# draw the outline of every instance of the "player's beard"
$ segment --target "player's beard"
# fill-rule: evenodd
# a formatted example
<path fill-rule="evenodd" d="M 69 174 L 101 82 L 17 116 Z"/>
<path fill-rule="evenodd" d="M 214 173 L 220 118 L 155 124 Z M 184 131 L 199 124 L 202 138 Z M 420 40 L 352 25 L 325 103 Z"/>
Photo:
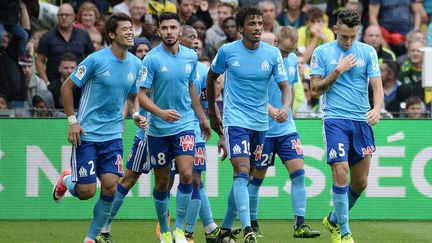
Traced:
<path fill-rule="evenodd" d="M 170 43 L 171 42 L 166 41 L 166 40 L 164 37 L 162 40 L 165 45 L 170 47 L 176 45 L 179 41 L 179 37 L 177 37 L 174 41 Z"/>

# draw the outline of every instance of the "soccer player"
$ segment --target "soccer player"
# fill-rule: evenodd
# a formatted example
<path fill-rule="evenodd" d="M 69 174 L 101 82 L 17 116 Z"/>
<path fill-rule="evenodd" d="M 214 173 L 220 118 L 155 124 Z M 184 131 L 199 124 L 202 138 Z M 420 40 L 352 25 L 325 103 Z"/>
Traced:
<path fill-rule="evenodd" d="M 378 123 L 380 116 L 380 110 L 383 100 L 383 91 L 377 54 L 374 48 L 366 44 L 355 41 L 360 25 L 360 15 L 354 10 L 345 10 L 339 13 L 334 30 L 337 36 L 337 40 L 320 46 L 315 50 L 311 59 L 311 89 L 314 96 L 323 95 L 323 130 L 325 145 L 327 153 L 327 163 L 331 166 L 333 183 L 332 192 L 334 211 L 324 218 L 323 223 L 331 233 L 332 242 L 354 242 L 349 226 L 348 210 L 352 208 L 362 192 L 366 188 L 372 152 L 376 149 L 371 125 Z M 370 109 L 368 98 L 368 82 L 372 86 L 373 92 L 374 108 Z"/>
<path fill-rule="evenodd" d="M 178 40 L 182 33 L 178 14 L 166 12 L 159 17 L 159 34 L 162 40 L 162 44 L 154 48 L 148 53 L 143 62 L 145 73 L 138 98 L 141 106 L 151 113 L 149 117 L 149 127 L 147 132 L 148 148 L 151 165 L 154 170 L 155 180 L 155 187 L 153 193 L 155 206 L 161 230 L 161 242 L 172 242 L 173 238 L 178 242 L 187 242 L 184 233 L 184 222 L 193 189 L 192 182 L 192 170 L 195 152 L 194 113 L 198 116 L 201 130 L 205 141 L 210 137 L 210 129 L 193 83 L 196 78 L 197 55 L 195 51 L 180 45 Z M 171 234 L 167 218 L 169 198 L 170 164 L 174 157 L 179 171 L 180 181 L 176 197 L 176 220 L 174 232 Z M 151 100 L 146 94 L 149 89 Z"/>
<path fill-rule="evenodd" d="M 268 126 L 267 95 L 269 82 L 272 74 L 282 93 L 282 107 L 275 115 L 274 119 L 279 122 L 285 122 L 288 116 L 287 112 L 289 104 L 289 88 L 281 54 L 277 48 L 260 41 L 261 34 L 263 30 L 262 12 L 256 7 L 245 6 L 239 9 L 235 18 L 238 30 L 243 35 L 243 40 L 238 40 L 222 46 L 219 50 L 217 55 L 213 61 L 207 77 L 207 86 L 209 109 L 209 115 L 212 127 L 219 135 L 218 147 L 224 150 L 223 160 L 228 155 L 234 170 L 233 185 L 229 194 L 227 211 L 221 227 L 222 231 L 220 237 L 225 240 L 230 240 L 231 236 L 230 231 L 238 211 L 243 230 L 245 242 L 256 242 L 256 235 L 251 227 L 249 207 L 249 195 L 247 186 L 249 181 L 250 163 L 261 158 L 265 136 Z M 215 83 L 218 76 L 225 72 L 225 80 L 223 130 L 220 115 L 216 107 L 215 98 Z"/>
<path fill-rule="evenodd" d="M 304 223 L 304 219 L 306 207 L 306 192 L 305 181 L 304 160 L 303 151 L 299 135 L 296 130 L 291 108 L 288 109 L 288 121 L 281 123 L 277 123 L 273 118 L 282 107 L 281 98 L 281 93 L 275 82 L 271 81 L 268 92 L 269 102 L 268 106 L 269 114 L 269 129 L 267 132 L 263 152 L 263 159 L 251 167 L 251 179 L 248 186 L 250 200 L 251 224 L 255 232 L 259 235 L 259 226 L 257 220 L 257 215 L 259 200 L 258 196 L 260 187 L 265 177 L 268 167 L 273 166 L 276 154 L 280 157 L 290 176 L 292 184 L 291 187 L 291 197 L 294 214 L 294 238 L 312 238 L 320 236 L 320 232 L 312 229 Z M 276 35 L 275 43 L 279 50 L 281 51 L 288 77 L 291 90 L 294 84 L 298 82 L 298 66 L 297 58 L 294 52 L 297 46 L 298 34 L 295 28 L 291 27 L 282 27 Z"/>
<path fill-rule="evenodd" d="M 119 13 L 111 16 L 106 22 L 105 31 L 112 46 L 94 53 L 81 62 L 78 67 L 68 79 L 62 85 L 61 92 L 69 124 L 68 135 L 69 142 L 73 144 L 71 163 L 72 171 L 68 170 L 63 171 L 54 189 L 53 198 L 58 203 L 67 191 L 81 200 L 86 200 L 93 197 L 96 191 L 96 181 L 98 176 L 101 183 L 101 195 L 94 208 L 93 219 L 84 242 L 88 243 L 95 242 L 95 238 L 107 220 L 110 214 L 119 179 L 123 174 L 123 148 L 122 141 L 123 123 L 122 110 L 126 99 L 135 100 L 138 84 L 142 76 L 141 60 L 126 51 L 133 45 L 133 32 L 132 19 L 123 13 Z M 76 86 L 82 88 L 82 93 L 78 113 L 75 117 L 73 106 L 73 90 Z M 142 117 L 136 117 L 135 121 L 138 125 L 144 122 Z"/>

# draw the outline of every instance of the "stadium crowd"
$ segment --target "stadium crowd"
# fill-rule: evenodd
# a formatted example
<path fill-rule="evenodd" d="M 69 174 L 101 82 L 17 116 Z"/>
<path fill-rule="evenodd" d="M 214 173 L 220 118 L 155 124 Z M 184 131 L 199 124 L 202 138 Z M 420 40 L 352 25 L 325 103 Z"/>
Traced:
<path fill-rule="evenodd" d="M 298 57 L 300 82 L 295 85 L 294 116 L 300 118 L 321 117 L 320 100 L 312 97 L 310 90 L 309 63 L 315 47 L 336 39 L 331 27 L 335 24 L 337 14 L 343 9 L 353 9 L 362 14 L 362 26 L 358 34 L 358 40 L 366 43 L 375 48 L 378 54 L 386 103 L 382 108 L 382 117 L 422 118 L 431 117 L 432 89 L 422 87 L 422 73 L 423 55 L 422 48 L 432 46 L 432 0 L 402 0 L 398 1 L 384 0 L 238 0 L 179 0 L 175 1 L 145 0 L 24 0 L 17 1 L 0 0 L 0 106 L 0 116 L 21 117 L 65 117 L 60 91 L 61 85 L 83 59 L 93 52 L 107 47 L 108 43 L 101 28 L 111 13 L 124 12 L 133 18 L 135 45 L 130 51 L 142 59 L 150 49 L 158 45 L 161 41 L 157 33 L 158 15 L 165 11 L 177 12 L 183 22 L 194 27 L 198 33 L 199 44 L 198 51 L 199 60 L 209 65 L 222 45 L 241 38 L 233 17 L 238 7 L 248 4 L 258 6 L 263 13 L 264 29 L 263 39 L 273 41 L 277 32 L 281 26 L 292 26 L 298 30 L 299 39 L 296 53 Z M 217 101 L 222 108 L 223 76 L 217 82 Z M 80 93 L 75 91 L 74 108 L 78 109 Z M 373 96 L 370 89 L 370 105 Z"/>

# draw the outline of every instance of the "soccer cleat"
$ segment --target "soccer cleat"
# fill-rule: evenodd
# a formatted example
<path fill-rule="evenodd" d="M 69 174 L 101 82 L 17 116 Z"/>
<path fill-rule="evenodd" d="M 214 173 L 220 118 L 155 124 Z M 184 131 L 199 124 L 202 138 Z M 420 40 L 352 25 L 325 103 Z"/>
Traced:
<path fill-rule="evenodd" d="M 216 243 L 219 235 L 220 235 L 221 231 L 220 227 L 218 227 L 215 229 L 210 233 L 209 234 L 205 233 L 206 242 L 209 243 Z"/>
<path fill-rule="evenodd" d="M 69 175 L 71 174 L 71 170 L 67 169 L 63 171 L 60 176 L 56 183 L 56 184 L 53 190 L 53 198 L 56 203 L 59 203 L 63 198 L 67 190 L 67 188 L 64 184 L 63 181 L 64 177 Z"/>
<path fill-rule="evenodd" d="M 259 226 L 255 227 L 252 227 L 252 230 L 255 232 L 256 236 L 261 238 L 264 237 L 260 232 Z"/>
<path fill-rule="evenodd" d="M 185 237 L 188 243 L 194 243 L 193 231 L 192 233 L 185 231 Z"/>
<path fill-rule="evenodd" d="M 303 224 L 299 226 L 298 227 L 294 226 L 294 235 L 293 233 L 294 238 L 314 238 L 319 237 L 321 233 L 317 230 L 315 230 L 311 229 L 308 225 L 304 224 Z"/>
<path fill-rule="evenodd" d="M 156 226 L 156 233 L 157 239 L 160 239 L 160 223 L 158 222 Z M 168 226 L 170 223 L 170 215 L 168 210 Z"/>
<path fill-rule="evenodd" d="M 237 243 L 236 238 L 232 232 L 232 230 L 222 230 L 224 231 L 223 234 L 221 229 L 219 229 L 218 235 L 216 241 L 207 241 L 207 243 L 214 243 L 212 242 L 221 243 Z M 240 231 L 241 233 L 241 228 Z M 238 231 L 237 234 L 239 233 Z"/>
<path fill-rule="evenodd" d="M 160 234 L 160 243 L 173 243 L 172 235 L 171 232 L 167 232 Z"/>
<path fill-rule="evenodd" d="M 173 236 L 175 243 L 187 243 L 188 241 L 186 240 L 185 233 L 184 231 L 178 228 L 176 228 L 173 233 Z"/>
<path fill-rule="evenodd" d="M 253 229 L 250 227 L 246 227 L 244 230 L 244 242 L 247 243 L 256 243 L 257 241 L 257 236 Z"/>
<path fill-rule="evenodd" d="M 328 229 L 331 234 L 331 242 L 334 243 L 341 243 L 341 238 L 340 229 L 337 225 L 333 225 L 329 220 L 329 216 L 326 216 L 323 220 L 322 224 Z"/>
<path fill-rule="evenodd" d="M 351 233 L 346 233 L 348 234 L 343 235 L 341 239 L 341 243 L 354 243 L 354 240 Z"/>
<path fill-rule="evenodd" d="M 113 242 L 112 237 L 109 232 L 105 233 L 102 233 L 97 236 L 95 242 L 98 243 L 114 243 L 114 240 Z"/>

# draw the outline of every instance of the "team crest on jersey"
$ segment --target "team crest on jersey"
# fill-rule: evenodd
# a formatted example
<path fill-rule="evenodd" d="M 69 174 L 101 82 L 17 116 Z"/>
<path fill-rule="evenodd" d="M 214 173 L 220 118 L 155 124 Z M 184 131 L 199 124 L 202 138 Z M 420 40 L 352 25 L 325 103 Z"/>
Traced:
<path fill-rule="evenodd" d="M 193 151 L 195 142 L 194 140 L 194 136 L 189 135 L 185 135 L 180 137 L 180 145 L 182 148 L 182 149 L 184 152 L 189 151 Z"/>
<path fill-rule="evenodd" d="M 185 69 L 186 73 L 190 73 L 192 69 L 191 65 L 190 64 L 186 64 Z"/>
<path fill-rule="evenodd" d="M 266 61 L 268 60 L 264 60 L 264 61 L 261 65 L 261 69 L 264 70 L 268 71 L 270 68 L 270 66 L 268 62 Z"/>
<path fill-rule="evenodd" d="M 147 74 L 148 72 L 146 67 L 144 66 L 142 66 L 141 71 L 141 76 L 142 74 L 141 81 L 143 81 L 147 79 Z"/>
<path fill-rule="evenodd" d="M 131 70 L 128 74 L 127 80 L 130 82 L 132 82 L 134 79 L 134 75 L 132 71 Z"/>
<path fill-rule="evenodd" d="M 241 153 L 241 149 L 239 145 L 238 144 L 234 144 L 236 145 L 233 147 L 233 153 L 234 155 L 239 154 Z"/>
<path fill-rule="evenodd" d="M 310 66 L 311 64 L 311 68 L 318 68 L 318 61 L 316 56 L 314 54 L 311 59 Z"/>
<path fill-rule="evenodd" d="M 330 159 L 334 159 L 337 158 L 337 152 L 332 148 L 329 153 L 329 157 Z"/>
<path fill-rule="evenodd" d="M 365 61 L 363 59 L 359 58 L 358 58 L 356 62 L 356 66 L 359 67 L 364 67 L 365 65 Z"/>
<path fill-rule="evenodd" d="M 86 72 L 86 67 L 84 65 L 80 65 L 82 66 L 79 66 L 75 74 L 75 75 L 79 80 L 83 80 L 82 79 L 84 76 Z"/>

